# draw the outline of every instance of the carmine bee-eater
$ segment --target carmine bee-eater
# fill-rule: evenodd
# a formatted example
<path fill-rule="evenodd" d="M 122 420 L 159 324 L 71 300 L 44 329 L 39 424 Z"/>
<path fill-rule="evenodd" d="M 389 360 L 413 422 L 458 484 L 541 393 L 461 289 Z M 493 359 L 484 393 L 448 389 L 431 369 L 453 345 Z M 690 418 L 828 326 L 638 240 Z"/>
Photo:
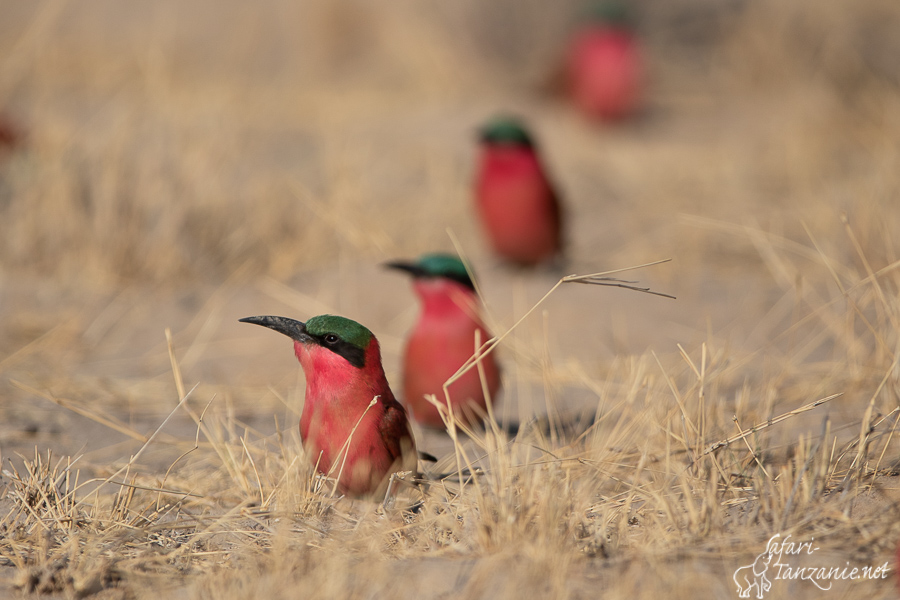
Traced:
<path fill-rule="evenodd" d="M 405 351 L 403 373 L 404 401 L 418 422 L 428 427 L 441 428 L 445 426 L 436 407 L 425 398 L 426 394 L 434 394 L 439 402 L 446 403 L 443 385 L 476 351 L 476 331 L 481 345 L 490 338 L 480 316 L 479 301 L 472 281 L 462 261 L 458 257 L 442 254 L 426 254 L 414 262 L 399 261 L 387 263 L 388 267 L 405 271 L 413 276 L 413 286 L 423 305 L 422 313 L 407 342 Z M 477 367 L 474 367 L 448 387 L 448 395 L 455 415 L 464 423 L 478 422 L 487 411 L 487 399 Z M 494 401 L 500 386 L 499 370 L 492 353 L 481 359 L 488 396 Z"/>
<path fill-rule="evenodd" d="M 340 316 L 324 315 L 310 318 L 306 323 L 288 318 L 273 316 L 248 317 L 240 320 L 272 329 L 291 338 L 306 378 L 306 397 L 300 420 L 300 433 L 311 461 L 321 473 L 337 479 L 340 491 L 351 496 L 376 498 L 384 495 L 393 472 L 417 470 L 417 452 L 405 409 L 396 400 L 388 384 L 382 365 L 378 341 L 367 328 L 354 321 Z"/>
<path fill-rule="evenodd" d="M 615 0 L 602 0 L 592 4 L 585 12 L 582 22 L 575 31 L 570 40 L 567 57 L 567 73 L 569 92 L 576 106 L 589 117 L 610 121 L 618 120 L 631 115 L 637 110 L 640 100 L 643 70 L 638 40 L 628 21 L 625 6 Z"/>
<path fill-rule="evenodd" d="M 13 119 L 4 113 L 0 111 L 0 153 L 13 150 L 23 141 L 23 133 Z"/>
<path fill-rule="evenodd" d="M 511 117 L 489 121 L 480 131 L 481 155 L 476 179 L 475 204 L 484 230 L 495 253 L 511 262 L 526 266 L 532 266 L 552 258 L 560 253 L 562 245 L 561 222 L 561 211 L 556 195 L 543 167 L 532 139 L 521 122 Z"/>

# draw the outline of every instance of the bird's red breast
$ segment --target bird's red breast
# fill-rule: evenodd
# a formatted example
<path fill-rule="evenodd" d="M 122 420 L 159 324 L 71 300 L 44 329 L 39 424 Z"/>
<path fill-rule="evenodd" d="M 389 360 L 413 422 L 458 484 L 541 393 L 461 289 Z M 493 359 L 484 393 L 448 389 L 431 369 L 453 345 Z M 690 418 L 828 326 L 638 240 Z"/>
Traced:
<path fill-rule="evenodd" d="M 525 265 L 533 265 L 552 257 L 560 251 L 561 245 L 559 204 L 537 156 L 532 148 L 519 146 L 485 144 L 483 148 L 476 186 L 476 206 L 488 237 L 495 252 L 510 261 Z"/>
<path fill-rule="evenodd" d="M 632 32 L 626 28 L 597 24 L 592 24 L 581 29 L 573 35 L 568 54 L 568 73 L 570 92 L 575 103 L 587 115 L 606 120 L 614 120 L 624 118 L 635 112 L 640 100 L 642 72 L 642 63 L 636 39 Z"/>
<path fill-rule="evenodd" d="M 444 424 L 436 407 L 425 399 L 426 395 L 434 394 L 439 402 L 445 402 L 443 385 L 476 351 L 476 331 L 482 345 L 490 337 L 479 316 L 478 302 L 473 290 L 457 282 L 441 278 L 417 279 L 413 285 L 423 304 L 422 313 L 407 343 L 404 360 L 404 399 L 418 422 L 431 427 L 442 428 Z M 457 416 L 464 422 L 472 422 L 478 414 L 486 412 L 487 402 L 477 367 L 470 370 L 448 388 L 450 401 Z M 494 401 L 500 384 L 499 370 L 493 356 L 489 354 L 482 362 L 489 395 Z"/>

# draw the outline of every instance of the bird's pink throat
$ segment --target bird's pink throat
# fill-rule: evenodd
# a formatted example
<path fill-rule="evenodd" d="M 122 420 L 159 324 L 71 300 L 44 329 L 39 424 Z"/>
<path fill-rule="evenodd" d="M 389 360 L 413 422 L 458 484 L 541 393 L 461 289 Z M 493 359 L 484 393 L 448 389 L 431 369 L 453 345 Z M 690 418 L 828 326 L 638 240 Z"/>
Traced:
<path fill-rule="evenodd" d="M 535 172 L 542 173 L 541 164 L 536 152 L 532 148 L 524 147 L 500 146 L 486 146 L 482 156 L 484 171 L 495 173 L 530 173 Z"/>
<path fill-rule="evenodd" d="M 438 316 L 463 312 L 474 320 L 478 321 L 478 302 L 474 291 L 464 285 L 451 280 L 443 279 L 419 279 L 414 282 L 414 290 L 422 301 L 424 314 Z"/>

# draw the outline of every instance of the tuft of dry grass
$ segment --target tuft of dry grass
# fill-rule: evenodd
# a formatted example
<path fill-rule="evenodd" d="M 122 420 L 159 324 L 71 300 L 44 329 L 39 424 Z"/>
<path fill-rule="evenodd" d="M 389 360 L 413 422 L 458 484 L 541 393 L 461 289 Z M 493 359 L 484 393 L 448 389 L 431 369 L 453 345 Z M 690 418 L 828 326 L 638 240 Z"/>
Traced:
<path fill-rule="evenodd" d="M 735 568 L 775 533 L 817 540 L 820 549 L 844 552 L 855 561 L 881 561 L 898 537 L 895 483 L 898 473 L 896 374 L 898 268 L 894 265 L 872 266 L 863 252 L 856 256 L 862 270 L 821 253 L 782 250 L 785 240 L 768 239 L 759 246 L 783 269 L 797 268 L 795 261 L 817 260 L 819 272 L 847 277 L 817 290 L 819 297 L 798 293 L 782 338 L 748 354 L 722 348 L 716 338 L 667 357 L 649 353 L 610 365 L 601 376 L 580 365 L 577 385 L 596 393 L 594 417 L 579 432 L 563 426 L 561 417 L 524 426 L 513 436 L 498 426 L 451 436 L 460 469 L 423 481 L 423 498 L 414 511 L 330 497 L 333 487 L 312 473 L 295 430 L 260 437 L 214 397 L 203 404 L 186 394 L 175 410 L 196 423 L 195 438 L 169 438 L 180 453 L 165 470 L 138 465 L 143 449 L 156 443 L 169 418 L 115 471 L 74 459 L 37 455 L 4 472 L 8 485 L 0 555 L 18 570 L 14 585 L 28 592 L 88 595 L 106 588 L 137 595 L 187 583 L 190 597 L 249 597 L 265 592 L 284 598 L 301 589 L 312 597 L 363 596 L 375 591 L 413 597 L 435 586 L 463 596 L 493 593 L 569 597 L 597 579 L 613 596 L 644 592 L 654 586 L 615 576 L 637 565 L 696 561 L 715 572 L 713 555 Z M 512 582 L 503 574 L 505 561 L 514 561 L 522 578 Z M 563 380 L 567 375 L 544 363 L 545 377 Z M 776 374 L 764 363 L 783 350 Z M 562 414 L 553 397 L 546 398 L 550 414 Z M 87 480 L 80 474 L 86 468 L 100 473 Z M 799 348 L 817 348 L 818 361 Z M 848 225 L 848 240 L 858 239 Z"/>

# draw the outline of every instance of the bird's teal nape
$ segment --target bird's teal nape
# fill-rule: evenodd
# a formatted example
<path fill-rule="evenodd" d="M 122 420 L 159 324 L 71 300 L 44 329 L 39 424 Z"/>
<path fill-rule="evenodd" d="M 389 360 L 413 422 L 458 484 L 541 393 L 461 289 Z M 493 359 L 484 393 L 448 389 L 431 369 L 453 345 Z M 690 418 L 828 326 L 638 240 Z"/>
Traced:
<path fill-rule="evenodd" d="M 480 129 L 480 138 L 482 142 L 494 144 L 504 144 L 529 147 L 534 147 L 533 140 L 520 120 L 514 117 L 500 117 L 490 121 Z"/>
<path fill-rule="evenodd" d="M 417 278 L 445 278 L 459 283 L 473 290 L 474 284 L 462 260 L 453 255 L 440 253 L 423 254 L 417 261 L 413 262 L 398 261 L 386 263 L 388 267 L 405 271 Z"/>

